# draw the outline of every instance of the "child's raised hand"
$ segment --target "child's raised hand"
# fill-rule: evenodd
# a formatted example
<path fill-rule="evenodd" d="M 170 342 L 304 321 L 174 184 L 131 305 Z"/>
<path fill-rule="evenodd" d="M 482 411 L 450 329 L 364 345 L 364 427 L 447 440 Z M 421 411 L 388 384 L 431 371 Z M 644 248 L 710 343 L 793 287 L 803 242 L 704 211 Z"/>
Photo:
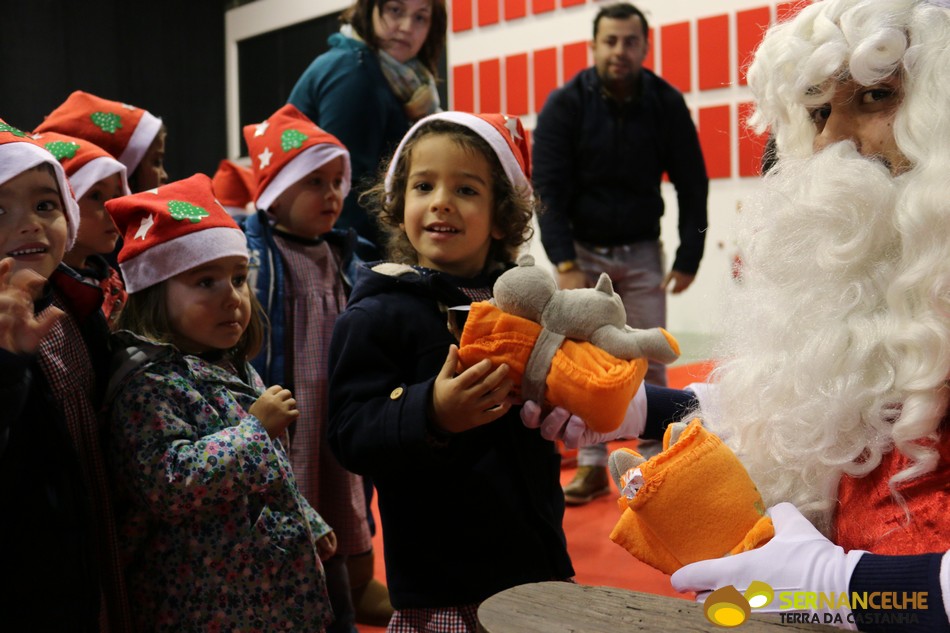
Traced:
<path fill-rule="evenodd" d="M 334 531 L 331 531 L 317 541 L 315 545 L 321 561 L 325 561 L 332 557 L 336 553 L 338 542 Z"/>
<path fill-rule="evenodd" d="M 440 428 L 448 432 L 457 433 L 489 423 L 504 415 L 511 407 L 510 395 L 514 382 L 507 377 L 509 370 L 508 364 L 502 364 L 492 370 L 491 360 L 485 359 L 455 375 L 459 365 L 458 346 L 451 345 L 444 365 L 435 381 L 432 402 L 432 421 Z"/>
<path fill-rule="evenodd" d="M 273 385 L 267 389 L 249 409 L 249 413 L 258 418 L 272 439 L 280 436 L 290 424 L 300 415 L 296 407 L 296 401 L 290 391 L 278 385 Z"/>
<path fill-rule="evenodd" d="M 39 319 L 35 318 L 33 299 L 46 280 L 34 271 L 28 269 L 12 272 L 13 258 L 4 258 L 0 263 L 0 348 L 16 354 L 25 353 L 30 354 L 36 351 L 42 339 L 62 316 L 64 312 L 54 307 L 48 308 Z"/>

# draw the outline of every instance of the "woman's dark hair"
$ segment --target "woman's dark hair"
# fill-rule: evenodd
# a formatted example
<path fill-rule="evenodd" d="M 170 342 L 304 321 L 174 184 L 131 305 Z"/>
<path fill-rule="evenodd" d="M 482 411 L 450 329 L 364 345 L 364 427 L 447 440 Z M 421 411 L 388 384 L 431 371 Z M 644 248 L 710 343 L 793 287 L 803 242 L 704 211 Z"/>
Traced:
<path fill-rule="evenodd" d="M 438 63 L 446 41 L 447 16 L 445 0 L 430 0 L 431 9 L 429 30 L 417 57 L 422 64 L 427 67 L 434 77 L 438 79 Z M 351 25 L 357 33 L 373 51 L 378 51 L 378 43 L 373 26 L 373 13 L 374 9 L 382 11 L 383 5 L 394 0 L 357 0 L 354 4 L 344 11 L 340 17 L 341 21 Z"/>
<path fill-rule="evenodd" d="M 385 165 L 376 185 L 360 196 L 360 204 L 373 211 L 383 232 L 387 237 L 387 256 L 396 263 L 418 264 L 418 255 L 401 226 L 405 217 L 405 197 L 413 149 L 423 138 L 434 135 L 445 135 L 464 149 L 483 155 L 490 165 L 494 206 L 492 224 L 504 236 L 499 241 L 493 238 L 486 262 L 486 269 L 496 263 L 509 264 L 516 259 L 519 249 L 532 235 L 531 218 L 536 206 L 530 195 L 516 189 L 510 181 L 493 149 L 482 137 L 468 127 L 446 120 L 435 119 L 422 125 L 406 143 L 397 161 L 392 180 L 391 192 L 385 191 Z"/>
<path fill-rule="evenodd" d="M 134 293 L 129 294 L 127 303 L 121 312 L 117 324 L 117 329 L 130 331 L 149 340 L 160 343 L 173 343 L 171 326 L 168 314 L 166 280 Z M 241 361 L 248 361 L 256 356 L 261 348 L 266 335 L 267 317 L 253 291 L 250 291 L 250 304 L 251 314 L 249 323 L 235 347 L 227 352 L 234 358 Z"/>

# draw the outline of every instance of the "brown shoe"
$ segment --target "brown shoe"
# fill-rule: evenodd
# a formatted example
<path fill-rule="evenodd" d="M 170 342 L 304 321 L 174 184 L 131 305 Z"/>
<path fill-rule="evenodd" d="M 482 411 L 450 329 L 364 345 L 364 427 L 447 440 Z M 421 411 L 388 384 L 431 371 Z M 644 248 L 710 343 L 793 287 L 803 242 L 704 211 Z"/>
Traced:
<path fill-rule="evenodd" d="M 580 466 L 571 482 L 564 487 L 565 501 L 566 505 L 583 505 L 598 497 L 610 494 L 609 476 L 606 467 L 594 466 Z"/>
<path fill-rule="evenodd" d="M 386 627 L 393 614 L 393 608 L 390 601 L 387 587 L 380 582 L 373 578 L 374 570 L 374 550 L 366 553 L 348 557 L 347 564 L 351 587 L 351 591 L 356 623 L 380 627 Z"/>

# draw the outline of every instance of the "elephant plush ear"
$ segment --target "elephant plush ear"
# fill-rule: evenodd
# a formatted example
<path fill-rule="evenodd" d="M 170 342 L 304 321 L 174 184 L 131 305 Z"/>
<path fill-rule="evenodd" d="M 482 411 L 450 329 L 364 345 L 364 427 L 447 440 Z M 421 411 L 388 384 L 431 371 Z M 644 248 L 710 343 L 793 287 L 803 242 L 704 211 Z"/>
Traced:
<path fill-rule="evenodd" d="M 524 253 L 517 258 L 517 265 L 522 267 L 531 266 L 535 266 L 535 260 L 533 256 L 528 253 Z"/>
<path fill-rule="evenodd" d="M 630 499 L 643 483 L 642 475 L 639 476 L 639 481 L 633 481 L 637 477 L 631 471 L 637 468 L 647 460 L 638 453 L 628 448 L 621 448 L 611 453 L 608 460 L 608 469 L 615 484 L 622 494 L 630 494 Z"/>
<path fill-rule="evenodd" d="M 609 277 L 606 273 L 601 273 L 595 288 L 598 291 L 612 296 L 614 294 L 612 285 L 611 281 Z"/>

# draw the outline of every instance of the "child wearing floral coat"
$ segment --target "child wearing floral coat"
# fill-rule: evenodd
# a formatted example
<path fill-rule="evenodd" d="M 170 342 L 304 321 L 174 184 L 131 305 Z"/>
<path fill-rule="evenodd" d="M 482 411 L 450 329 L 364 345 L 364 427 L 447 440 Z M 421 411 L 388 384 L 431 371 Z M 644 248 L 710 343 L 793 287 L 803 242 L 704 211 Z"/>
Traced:
<path fill-rule="evenodd" d="M 131 297 L 119 323 L 116 369 L 110 388 L 113 455 L 120 489 L 127 494 L 129 506 L 120 525 L 127 542 L 126 571 L 141 630 L 172 631 L 322 631 L 331 616 L 321 559 L 334 554 L 336 536 L 298 491 L 285 448 L 286 428 L 298 415 L 292 394 L 278 385 L 265 390 L 259 376 L 247 361 L 258 349 L 263 334 L 258 305 L 246 284 L 248 257 L 244 236 L 213 196 L 209 178 L 198 175 L 151 191 L 106 203 L 126 239 L 119 260 Z"/>

